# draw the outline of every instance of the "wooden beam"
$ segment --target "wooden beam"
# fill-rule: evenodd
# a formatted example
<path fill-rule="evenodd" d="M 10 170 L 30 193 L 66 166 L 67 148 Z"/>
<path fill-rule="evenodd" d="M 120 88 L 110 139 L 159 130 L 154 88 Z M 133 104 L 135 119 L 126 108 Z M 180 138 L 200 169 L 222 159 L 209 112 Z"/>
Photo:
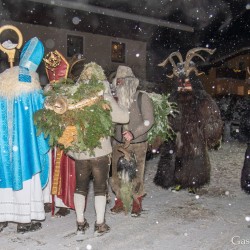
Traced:
<path fill-rule="evenodd" d="M 61 7 L 65 8 L 78 10 L 85 11 L 98 14 L 131 20 L 138 22 L 146 23 L 158 26 L 174 29 L 180 30 L 188 32 L 194 32 L 194 28 L 190 26 L 173 22 L 166 21 L 161 19 L 153 18 L 140 15 L 132 14 L 126 12 L 118 11 L 113 9 L 109 9 L 82 3 L 73 1 L 57 0 L 30 0 L 28 1 L 39 3 Z"/>

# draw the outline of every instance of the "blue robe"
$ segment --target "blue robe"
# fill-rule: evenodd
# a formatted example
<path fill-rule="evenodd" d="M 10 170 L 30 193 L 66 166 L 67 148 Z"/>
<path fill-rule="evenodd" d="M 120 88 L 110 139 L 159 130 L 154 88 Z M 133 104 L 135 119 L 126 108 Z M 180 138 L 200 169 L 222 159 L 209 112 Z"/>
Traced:
<path fill-rule="evenodd" d="M 6 96 L 0 92 L 0 188 L 11 188 L 16 191 L 23 189 L 23 182 L 32 178 L 33 175 L 40 173 L 41 183 L 42 187 L 44 187 L 48 181 L 49 155 L 48 156 L 49 146 L 42 133 L 40 136 L 36 136 L 36 128 L 33 121 L 33 116 L 36 111 L 43 108 L 44 99 L 42 91 L 40 87 L 35 87 L 29 91 L 25 91 L 13 96 Z M 15 69 L 9 69 L 10 73 L 16 73 Z M 12 83 L 7 81 L 6 84 L 10 84 Z M 3 87 L 5 83 L 0 83 Z M 13 84 L 13 92 L 14 90 L 15 84 Z M 24 84 L 32 84 L 30 83 L 21 83 Z"/>

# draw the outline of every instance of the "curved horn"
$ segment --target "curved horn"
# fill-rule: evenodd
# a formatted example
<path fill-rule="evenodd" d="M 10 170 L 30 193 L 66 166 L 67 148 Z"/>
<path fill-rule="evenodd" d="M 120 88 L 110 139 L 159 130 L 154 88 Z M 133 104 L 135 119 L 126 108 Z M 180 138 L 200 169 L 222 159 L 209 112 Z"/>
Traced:
<path fill-rule="evenodd" d="M 171 63 L 173 62 L 173 59 L 171 59 L 175 56 L 176 56 L 182 64 L 183 60 L 182 56 L 179 51 L 176 52 L 174 52 L 169 55 L 162 63 L 158 64 L 158 66 L 162 66 L 162 67 L 166 66 L 166 65 L 168 62 L 169 60 Z M 173 65 L 171 66 L 176 66 L 175 62 L 174 65 L 172 64 Z"/>
<path fill-rule="evenodd" d="M 168 62 L 170 62 L 173 68 L 173 73 L 171 75 L 167 75 L 168 78 L 173 78 L 174 76 L 174 75 L 178 77 L 178 71 L 177 66 L 174 60 L 173 61 L 173 57 L 175 57 L 176 56 L 179 60 L 180 63 L 183 63 L 183 59 L 182 56 L 179 51 L 175 52 L 174 52 L 169 55 L 162 63 L 158 64 L 158 66 L 164 67 L 166 66 Z"/>
<path fill-rule="evenodd" d="M 199 51 L 205 51 L 209 53 L 211 55 L 217 50 L 215 49 L 211 49 L 200 47 L 196 48 L 194 48 L 189 50 L 186 55 L 186 59 L 187 61 L 189 57 L 195 53 Z"/>
<path fill-rule="evenodd" d="M 198 76 L 204 74 L 204 72 L 198 72 L 197 68 L 195 67 L 189 67 L 186 72 L 186 76 L 188 77 L 191 72 L 194 71 L 197 77 Z"/>
<path fill-rule="evenodd" d="M 202 61 L 205 61 L 204 57 L 203 57 L 197 53 L 193 53 L 191 56 L 191 54 L 187 57 L 186 61 L 189 61 L 190 64 L 191 59 L 195 56 L 196 56 L 202 59 Z"/>
<path fill-rule="evenodd" d="M 191 73 L 189 72 L 195 71 L 196 73 L 196 75 L 199 75 L 200 73 L 199 74 L 197 70 L 198 69 L 194 70 L 195 67 L 193 66 L 191 70 L 189 69 L 190 67 L 190 62 L 192 58 L 196 56 L 203 60 L 204 62 L 205 60 L 202 56 L 195 52 L 204 51 L 205 51 L 209 53 L 210 55 L 214 53 L 216 49 L 211 49 L 199 47 L 198 48 L 194 48 L 188 51 L 186 55 L 185 66 L 184 64 L 184 69 L 186 73 L 186 77 L 187 76 Z"/>
<path fill-rule="evenodd" d="M 190 66 L 190 62 L 193 57 L 195 56 L 199 57 L 202 61 L 205 61 L 205 59 L 200 55 L 196 53 L 191 54 L 193 55 L 190 54 L 190 58 L 191 56 L 190 60 L 186 60 L 185 63 L 184 67 L 184 71 L 187 77 L 188 77 L 191 72 L 194 71 L 197 76 L 200 75 L 204 74 L 204 72 L 199 73 L 196 67 L 194 66 Z"/>
<path fill-rule="evenodd" d="M 247 71 L 250 77 L 250 72 L 249 67 L 247 67 Z"/>

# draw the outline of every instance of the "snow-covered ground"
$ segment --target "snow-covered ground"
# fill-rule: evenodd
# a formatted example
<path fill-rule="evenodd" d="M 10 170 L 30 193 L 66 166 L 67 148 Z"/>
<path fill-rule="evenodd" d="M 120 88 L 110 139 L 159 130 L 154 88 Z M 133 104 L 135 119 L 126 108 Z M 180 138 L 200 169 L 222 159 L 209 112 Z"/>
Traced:
<path fill-rule="evenodd" d="M 189 249 L 194 250 L 209 249 L 213 250 L 244 249 L 250 249 L 250 216 L 250 196 L 244 193 L 240 187 L 240 175 L 243 164 L 246 145 L 237 142 L 224 143 L 218 151 L 210 151 L 210 157 L 212 168 L 211 183 L 194 194 L 190 194 L 185 190 L 177 192 L 163 189 L 154 185 L 153 180 L 156 171 L 158 158 L 147 162 L 145 181 L 147 194 L 143 202 L 144 211 L 141 217 L 135 218 L 125 214 L 112 215 L 109 211 L 113 203 L 107 205 L 106 220 L 112 230 L 106 235 L 99 237 L 93 237 L 93 230 L 95 219 L 93 200 L 93 192 L 91 188 L 86 211 L 86 217 L 90 225 L 82 241 L 78 241 L 74 234 L 76 227 L 76 220 L 74 211 L 64 218 L 53 218 L 48 214 L 41 230 L 33 233 L 21 234 L 16 234 L 16 225 L 12 223 L 0 233 L 0 250 L 22 249 L 71 250 L 82 250 L 86 249 L 97 250 L 169 250 Z"/>

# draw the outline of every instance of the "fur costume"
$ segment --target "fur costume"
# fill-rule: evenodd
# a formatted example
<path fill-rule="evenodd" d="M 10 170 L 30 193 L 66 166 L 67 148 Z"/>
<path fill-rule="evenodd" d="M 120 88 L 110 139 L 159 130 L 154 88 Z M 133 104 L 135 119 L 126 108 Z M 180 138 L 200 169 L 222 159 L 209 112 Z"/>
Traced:
<path fill-rule="evenodd" d="M 180 63 L 176 66 L 174 62 L 170 60 L 174 68 L 174 74 L 177 78 L 176 85 L 170 97 L 170 101 L 176 103 L 179 113 L 175 118 L 171 117 L 169 119 L 172 127 L 176 134 L 175 140 L 164 142 L 161 148 L 161 155 L 156 174 L 154 180 L 155 184 L 164 188 L 168 188 L 175 185 L 179 185 L 183 188 L 197 188 L 209 182 L 210 178 L 210 163 L 208 153 L 208 149 L 216 145 L 220 140 L 222 132 L 223 124 L 220 116 L 220 112 L 215 101 L 211 97 L 203 88 L 202 84 L 197 76 L 198 72 L 194 65 L 190 60 L 190 55 L 197 56 L 196 51 L 189 51 L 184 63 L 181 56 L 178 51 L 172 54 L 180 59 Z M 166 59 L 165 64 L 168 63 Z M 186 63 L 188 60 L 188 66 Z"/>
<path fill-rule="evenodd" d="M 244 135 L 247 139 L 247 149 L 246 149 L 244 162 L 241 174 L 241 187 L 246 193 L 250 193 L 250 110 L 242 117 L 240 125 L 240 129 Z M 249 105 L 248 106 L 249 108 Z"/>
<path fill-rule="evenodd" d="M 241 187 L 246 193 L 250 193 L 250 143 L 247 143 L 247 149 L 246 149 L 244 162 L 241 174 Z"/>

